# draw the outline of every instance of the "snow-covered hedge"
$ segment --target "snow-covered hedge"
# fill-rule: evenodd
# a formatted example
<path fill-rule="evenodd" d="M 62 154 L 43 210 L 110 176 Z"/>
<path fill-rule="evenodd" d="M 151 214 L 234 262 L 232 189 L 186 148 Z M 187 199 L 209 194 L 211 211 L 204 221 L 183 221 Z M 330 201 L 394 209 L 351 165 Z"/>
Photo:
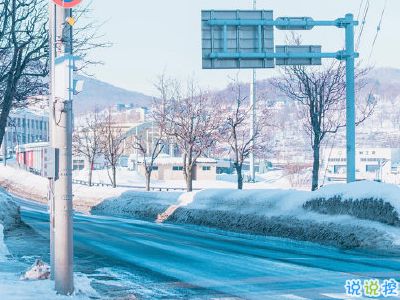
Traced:
<path fill-rule="evenodd" d="M 318 191 L 312 194 L 311 199 L 305 202 L 303 206 L 305 209 L 323 214 L 334 215 L 350 215 L 360 219 L 370 220 L 394 226 L 400 227 L 400 220 L 399 216 L 400 210 L 400 188 L 397 186 L 374 182 L 364 181 L 345 185 L 333 185 L 325 187 Z"/>
<path fill-rule="evenodd" d="M 174 204 L 182 193 L 172 192 L 125 192 L 119 197 L 107 199 L 91 209 L 91 213 L 96 214 L 101 214 L 117 216 L 131 216 L 136 218 L 151 219 L 156 219 L 158 215 L 162 213 L 170 206 Z"/>
<path fill-rule="evenodd" d="M 397 248 L 396 243 L 400 242 L 399 216 L 400 204 L 397 199 L 400 189 L 396 186 L 370 182 L 358 182 L 353 184 L 328 186 L 316 192 L 308 192 L 293 190 L 234 190 L 220 189 L 204 190 L 196 193 L 186 194 L 158 192 L 148 193 L 129 192 L 124 194 L 119 198 L 107 200 L 93 209 L 93 213 L 113 215 L 122 215 L 170 222 L 201 225 L 246 233 L 251 233 L 311 241 L 346 248 L 358 247 L 363 248 Z"/>

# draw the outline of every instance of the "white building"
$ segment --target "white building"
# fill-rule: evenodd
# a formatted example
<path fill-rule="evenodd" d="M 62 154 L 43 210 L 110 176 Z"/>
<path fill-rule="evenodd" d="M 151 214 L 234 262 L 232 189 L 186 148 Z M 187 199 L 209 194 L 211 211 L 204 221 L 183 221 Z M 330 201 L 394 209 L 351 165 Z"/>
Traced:
<path fill-rule="evenodd" d="M 357 148 L 356 155 L 356 180 L 379 180 L 385 182 L 397 184 L 400 180 L 400 149 L 388 148 Z M 345 148 L 325 149 L 323 153 L 322 172 L 325 174 L 328 181 L 342 180 L 346 180 L 346 165 L 347 161 Z"/>
<path fill-rule="evenodd" d="M 162 153 L 155 161 L 153 167 L 152 175 L 152 179 L 161 180 L 184 180 L 183 163 L 183 159 L 180 157 L 171 157 Z M 193 180 L 199 180 L 197 181 L 207 180 L 216 181 L 216 171 L 217 161 L 213 159 L 201 157 L 197 159 L 196 164 L 193 169 Z M 129 169 L 133 169 L 137 170 L 140 175 L 145 176 L 145 170 L 142 156 L 137 162 L 135 155 L 131 155 L 129 159 Z"/>
<path fill-rule="evenodd" d="M 9 119 L 6 130 L 5 136 L 8 153 L 13 152 L 16 146 L 31 143 L 41 142 L 45 142 L 49 140 L 49 119 L 47 114 L 42 111 L 38 110 L 24 109 L 19 109 L 10 113 Z"/>

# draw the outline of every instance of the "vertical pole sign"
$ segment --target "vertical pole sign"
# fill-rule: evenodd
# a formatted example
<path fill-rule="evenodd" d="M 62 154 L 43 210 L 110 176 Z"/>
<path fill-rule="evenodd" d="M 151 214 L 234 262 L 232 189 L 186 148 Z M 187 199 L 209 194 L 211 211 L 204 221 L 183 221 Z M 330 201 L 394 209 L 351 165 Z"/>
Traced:
<path fill-rule="evenodd" d="M 346 62 L 346 129 L 347 151 L 347 182 L 352 182 L 356 180 L 355 153 L 355 88 L 354 77 L 355 59 L 360 55 L 354 51 L 354 27 L 358 25 L 352 14 L 348 14 L 343 18 L 327 21 L 316 21 L 309 17 L 281 17 L 274 20 L 272 11 L 258 10 L 236 10 L 232 11 L 226 10 L 221 11 L 205 10 L 202 14 L 202 57 L 203 69 L 243 69 L 274 68 L 275 66 L 302 65 L 320 65 L 322 58 L 338 59 Z M 321 52 L 321 45 L 280 45 L 274 46 L 274 28 L 281 30 L 310 30 L 317 26 L 334 27 L 345 29 L 346 49 L 335 52 Z"/>
<path fill-rule="evenodd" d="M 49 26 L 50 60 L 51 65 L 50 84 L 51 91 L 50 96 L 50 143 L 55 152 L 55 164 L 54 173 L 47 175 L 50 180 L 49 189 L 51 232 L 51 251 L 52 275 L 57 293 L 64 295 L 70 295 L 74 292 L 73 273 L 73 219 L 72 196 L 72 135 L 73 115 L 72 110 L 73 92 L 73 72 L 74 68 L 73 45 L 73 33 L 72 28 L 74 21 L 72 14 L 72 8 L 79 4 L 82 0 L 51 0 L 49 8 L 50 18 Z"/>

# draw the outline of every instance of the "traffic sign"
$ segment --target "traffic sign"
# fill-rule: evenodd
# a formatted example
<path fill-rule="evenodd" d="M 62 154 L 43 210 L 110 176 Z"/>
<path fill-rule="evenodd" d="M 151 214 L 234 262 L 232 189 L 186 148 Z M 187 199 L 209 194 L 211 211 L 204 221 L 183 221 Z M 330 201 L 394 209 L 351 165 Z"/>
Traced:
<path fill-rule="evenodd" d="M 81 3 L 82 0 L 52 0 L 55 4 L 65 8 L 72 8 Z"/>
<path fill-rule="evenodd" d="M 253 22 L 266 21 L 273 21 L 273 12 L 269 10 L 252 11 L 242 11 L 244 10 L 230 11 L 206 10 L 202 12 L 202 59 L 204 69 L 219 69 L 274 68 L 274 58 L 254 57 L 243 59 L 234 55 L 238 53 L 245 56 L 252 53 L 261 54 L 265 53 L 274 54 L 274 45 L 273 26 L 252 26 Z M 211 56 L 216 53 L 225 53 L 233 57 L 215 58 Z M 211 24 L 214 20 L 222 20 L 229 24 L 220 26 Z M 230 23 L 235 24 L 240 23 L 240 25 L 231 25 Z M 246 20 L 246 22 L 241 23 L 242 20 Z"/>
<path fill-rule="evenodd" d="M 321 54 L 321 45 L 280 45 L 276 47 L 276 53 L 278 54 L 283 53 L 288 54 L 288 57 L 281 58 L 277 57 L 276 60 L 276 65 L 280 66 L 295 65 L 321 65 L 321 58 L 318 54 Z M 316 53 L 315 57 L 312 57 L 312 53 Z M 305 55 L 310 53 L 310 56 Z"/>

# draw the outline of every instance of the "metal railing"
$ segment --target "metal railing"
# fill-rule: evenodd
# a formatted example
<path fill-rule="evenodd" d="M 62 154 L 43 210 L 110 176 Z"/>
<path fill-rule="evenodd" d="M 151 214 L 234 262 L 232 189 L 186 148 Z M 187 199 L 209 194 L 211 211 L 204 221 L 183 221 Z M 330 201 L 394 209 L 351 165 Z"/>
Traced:
<path fill-rule="evenodd" d="M 151 186 L 150 189 L 152 191 L 186 191 L 186 188 L 182 187 L 167 187 L 155 186 Z M 116 188 L 127 188 L 145 190 L 146 188 L 145 186 L 127 185 L 119 185 L 117 184 Z M 92 186 L 103 187 L 113 187 L 113 185 L 109 183 L 106 183 L 92 182 Z M 86 186 L 90 186 L 88 182 L 83 180 L 78 180 L 74 179 L 72 180 L 73 184 L 77 184 Z M 199 188 L 193 188 L 194 191 L 198 190 L 202 190 Z"/>

